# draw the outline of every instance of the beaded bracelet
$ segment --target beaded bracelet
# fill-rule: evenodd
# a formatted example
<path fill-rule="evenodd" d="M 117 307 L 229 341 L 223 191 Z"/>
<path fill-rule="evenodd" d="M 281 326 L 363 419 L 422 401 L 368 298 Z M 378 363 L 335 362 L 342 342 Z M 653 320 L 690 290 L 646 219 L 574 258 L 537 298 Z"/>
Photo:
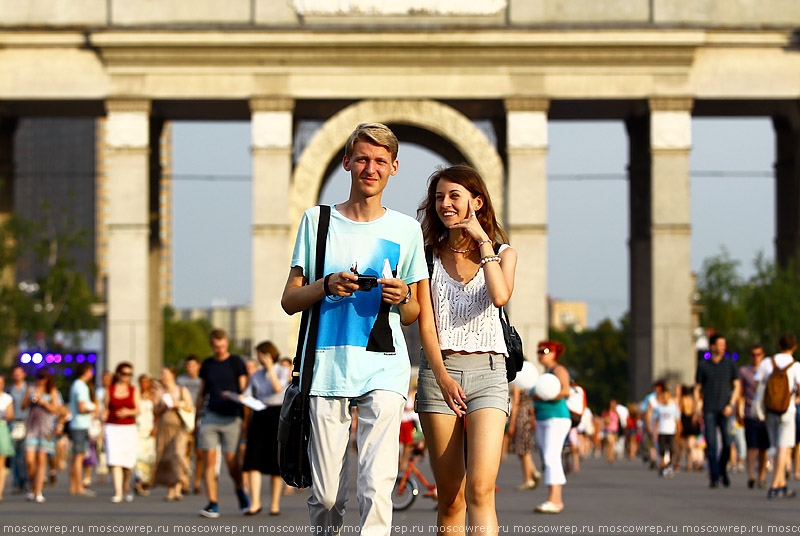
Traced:
<path fill-rule="evenodd" d="M 495 261 L 499 262 L 502 260 L 499 256 L 486 256 L 488 257 L 483 257 L 480 262 L 480 268 L 484 267 L 483 266 L 489 262 L 491 262 Z"/>
<path fill-rule="evenodd" d="M 479 249 L 483 244 L 488 243 L 492 243 L 492 240 L 488 238 L 484 240 L 479 242 L 477 246 Z"/>

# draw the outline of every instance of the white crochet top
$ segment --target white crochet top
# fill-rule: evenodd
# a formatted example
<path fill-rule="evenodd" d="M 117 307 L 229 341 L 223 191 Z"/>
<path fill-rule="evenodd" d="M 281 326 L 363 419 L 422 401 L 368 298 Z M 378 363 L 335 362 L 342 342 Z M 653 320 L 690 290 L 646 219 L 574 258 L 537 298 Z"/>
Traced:
<path fill-rule="evenodd" d="M 444 269 L 439 258 L 435 254 L 431 282 L 433 307 L 438 331 L 441 350 L 469 353 L 494 353 L 508 355 L 499 317 L 499 309 L 492 304 L 486 286 L 483 269 L 479 269 L 474 278 L 465 284 L 455 281 Z M 500 251 L 509 246 L 503 244 Z"/>

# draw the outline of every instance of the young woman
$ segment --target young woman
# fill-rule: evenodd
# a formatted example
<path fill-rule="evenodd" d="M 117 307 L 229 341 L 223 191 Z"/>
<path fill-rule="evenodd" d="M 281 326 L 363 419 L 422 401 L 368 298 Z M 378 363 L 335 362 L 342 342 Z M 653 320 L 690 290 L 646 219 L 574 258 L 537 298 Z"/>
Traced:
<path fill-rule="evenodd" d="M 517 257 L 516 252 L 506 245 L 507 236 L 498 224 L 486 186 L 477 172 L 467 165 L 456 165 L 436 172 L 430 177 L 427 197 L 419 208 L 425 242 L 433 261 L 431 279 L 419 282 L 420 331 L 424 352 L 419 375 L 416 402 L 438 489 L 438 528 L 445 533 L 464 531 L 467 510 L 471 530 L 494 534 L 498 529 L 494 492 L 500 462 L 505 425 L 509 409 L 505 364 L 506 347 L 497 309 L 507 303 L 512 294 Z M 495 254 L 494 243 L 503 244 Z M 465 464 L 464 443 L 468 445 Z"/>
<path fill-rule="evenodd" d="M 257 357 L 263 368 L 255 371 L 250 377 L 249 383 L 242 396 L 251 396 L 263 402 L 267 407 L 261 411 L 251 413 L 250 423 L 247 427 L 247 446 L 244 459 L 243 470 L 249 477 L 250 485 L 251 505 L 245 515 L 255 515 L 261 511 L 261 474 L 270 475 L 271 489 L 270 515 L 280 515 L 280 500 L 283 487 L 283 483 L 278 465 L 278 442 L 277 433 L 284 391 L 291 379 L 291 371 L 278 364 L 279 350 L 269 341 L 263 341 L 256 347 Z"/>
<path fill-rule="evenodd" d="M 562 487 L 567 482 L 561 460 L 564 444 L 571 426 L 570 414 L 566 404 L 566 399 L 569 395 L 570 380 L 568 370 L 556 362 L 566 349 L 562 343 L 550 341 L 541 341 L 538 346 L 537 353 L 540 364 L 544 367 L 546 373 L 552 373 L 557 377 L 561 385 L 561 390 L 553 400 L 540 400 L 534 393 L 534 402 L 536 418 L 536 433 L 537 443 L 542 450 L 545 469 L 545 482 L 549 489 L 548 500 L 536 507 L 535 512 L 557 514 L 563 510 Z"/>
<path fill-rule="evenodd" d="M 163 367 L 160 377 L 160 382 L 163 387 L 158 394 L 154 410 L 157 421 L 156 446 L 156 459 L 154 474 L 153 485 L 165 485 L 168 489 L 165 501 L 173 501 L 182 499 L 182 483 L 188 482 L 189 472 L 188 461 L 186 457 L 187 445 L 187 435 L 185 431 L 185 425 L 178 410 L 192 412 L 195 407 L 188 389 L 177 385 L 175 369 L 171 367 Z"/>
<path fill-rule="evenodd" d="M 46 368 L 39 368 L 36 373 L 34 384 L 27 387 L 21 407 L 29 410 L 26 426 L 27 431 L 25 443 L 26 457 L 32 489 L 27 498 L 38 503 L 46 502 L 42 492 L 48 464 L 47 455 L 55 455 L 55 433 L 54 420 L 60 411 L 59 396 L 52 377 Z"/>
<path fill-rule="evenodd" d="M 135 419 L 139 412 L 139 390 L 131 384 L 132 366 L 129 362 L 122 362 L 117 366 L 112 383 L 105 398 L 105 414 L 104 441 L 107 454 L 107 464 L 111 470 L 114 486 L 115 494 L 110 500 L 115 503 L 120 503 L 123 499 L 129 503 L 134 499 L 130 491 L 132 469 L 136 465 L 137 441 L 137 431 Z"/>

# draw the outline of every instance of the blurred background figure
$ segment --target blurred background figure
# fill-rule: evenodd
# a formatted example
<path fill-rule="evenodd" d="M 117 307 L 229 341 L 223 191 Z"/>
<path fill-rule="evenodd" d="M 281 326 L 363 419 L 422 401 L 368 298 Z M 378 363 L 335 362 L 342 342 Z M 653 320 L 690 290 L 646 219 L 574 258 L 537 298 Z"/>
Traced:
<path fill-rule="evenodd" d="M 250 396 L 257 399 L 267 406 L 264 410 L 251 412 L 250 422 L 247 427 L 247 447 L 243 466 L 243 470 L 250 481 L 251 505 L 245 515 L 254 515 L 262 511 L 261 498 L 262 474 L 270 475 L 271 489 L 270 515 L 280 515 L 280 500 L 283 487 L 283 483 L 278 465 L 278 442 L 277 433 L 280 414 L 285 389 L 291 381 L 291 371 L 278 363 L 279 352 L 276 346 L 269 341 L 264 341 L 256 346 L 257 358 L 262 367 L 253 373 L 242 396 Z"/>
<path fill-rule="evenodd" d="M 133 373 L 132 364 L 123 361 L 117 367 L 111 384 L 106 395 L 104 438 L 108 465 L 112 474 L 115 494 L 111 498 L 112 503 L 119 503 L 124 500 L 128 502 L 134 501 L 131 491 L 131 478 L 133 469 L 136 464 L 137 454 L 137 438 L 136 417 L 139 412 L 139 390 L 130 382 Z"/>
<path fill-rule="evenodd" d="M 153 480 L 153 486 L 163 485 L 167 487 L 166 501 L 182 500 L 183 485 L 188 481 L 189 465 L 186 457 L 187 445 L 186 420 L 191 419 L 192 427 L 194 417 L 181 417 L 185 414 L 191 414 L 195 407 L 188 388 L 177 385 L 174 367 L 164 367 L 161 372 L 160 379 L 161 386 L 156 397 L 155 412 L 157 422 L 156 431 L 156 459 Z"/>

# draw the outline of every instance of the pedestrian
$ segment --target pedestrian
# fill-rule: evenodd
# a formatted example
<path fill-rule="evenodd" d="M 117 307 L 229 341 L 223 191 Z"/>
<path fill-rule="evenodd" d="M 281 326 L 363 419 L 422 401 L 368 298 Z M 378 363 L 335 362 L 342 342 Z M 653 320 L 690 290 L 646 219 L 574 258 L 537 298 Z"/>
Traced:
<path fill-rule="evenodd" d="M 107 456 L 104 437 L 105 433 L 102 418 L 99 419 L 100 427 L 100 432 L 96 440 L 96 473 L 98 477 L 98 484 L 105 484 L 105 479 L 109 472 L 107 461 Z M 106 395 L 111 386 L 114 375 L 108 371 L 104 371 L 101 377 L 101 384 L 97 389 L 95 394 L 96 402 L 99 408 L 105 408 Z"/>
<path fill-rule="evenodd" d="M 771 444 L 776 450 L 772 484 L 767 493 L 767 499 L 795 497 L 796 492 L 787 487 L 786 478 L 787 467 L 790 462 L 791 451 L 795 444 L 795 422 L 796 408 L 792 401 L 800 389 L 800 365 L 794 360 L 793 355 L 797 350 L 797 337 L 791 333 L 785 333 L 779 338 L 778 345 L 779 353 L 769 359 L 763 359 L 753 379 L 760 383 L 757 389 L 755 404 L 758 417 L 764 419 Z M 780 413 L 765 408 L 765 394 L 767 383 L 775 368 L 785 371 L 788 383 L 787 387 L 791 397 L 787 408 L 784 412 Z"/>
<path fill-rule="evenodd" d="M 694 397 L 694 387 L 690 385 L 682 385 L 679 401 L 679 407 L 681 414 L 681 422 L 679 438 L 679 446 L 677 450 L 679 454 L 676 458 L 676 466 L 680 466 L 681 459 L 685 458 L 685 468 L 687 472 L 698 471 L 702 471 L 702 450 L 697 447 L 697 439 L 701 432 L 701 426 L 702 420 L 697 410 L 697 404 Z"/>
<path fill-rule="evenodd" d="M 746 468 L 748 477 L 747 486 L 751 489 L 755 487 L 762 488 L 766 486 L 767 454 L 770 444 L 769 437 L 765 422 L 755 417 L 753 411 L 753 404 L 758 384 L 754 377 L 766 355 L 763 346 L 759 344 L 753 344 L 750 348 L 749 353 L 752 363 L 739 368 L 739 377 L 742 393 L 738 407 L 740 417 L 743 419 L 747 452 L 746 459 Z"/>
<path fill-rule="evenodd" d="M 218 481 L 216 472 L 217 454 L 217 447 L 221 447 L 221 451 L 230 476 L 234 483 L 240 512 L 247 512 L 250 507 L 249 499 L 244 489 L 241 468 L 237 456 L 240 438 L 242 434 L 242 405 L 230 399 L 245 390 L 247 380 L 246 368 L 242 358 L 229 352 L 229 341 L 226 331 L 219 329 L 213 329 L 208 336 L 213 355 L 204 360 L 199 375 L 202 380 L 201 388 L 196 402 L 199 408 L 208 397 L 206 410 L 199 422 L 198 439 L 198 447 L 202 450 L 206 491 L 209 503 L 200 511 L 200 515 L 210 518 L 219 518 L 218 493 Z"/>
<path fill-rule="evenodd" d="M 425 244 L 432 262 L 430 282 L 421 282 L 419 326 L 424 352 L 419 371 L 417 407 L 430 456 L 439 496 L 437 526 L 444 532 L 464 530 L 467 511 L 470 529 L 495 534 L 498 529 L 494 492 L 501 457 L 505 424 L 510 411 L 505 364 L 506 347 L 498 308 L 506 305 L 513 292 L 517 256 L 497 221 L 488 189 L 477 171 L 466 165 L 456 165 L 435 171 L 429 180 L 427 195 L 417 212 L 421 217 Z M 465 461 L 462 445 L 468 445 Z"/>
<path fill-rule="evenodd" d="M 163 485 L 167 487 L 166 501 L 182 500 L 182 486 L 187 481 L 189 466 L 186 456 L 187 435 L 185 432 L 186 424 L 182 417 L 180 412 L 191 412 L 194 406 L 189 389 L 176 384 L 176 373 L 174 367 L 163 367 L 160 376 L 161 387 L 159 390 L 154 409 L 157 421 L 156 434 L 156 461 L 154 465 L 153 486 Z"/>
<path fill-rule="evenodd" d="M 137 496 L 149 496 L 149 486 L 153 476 L 153 469 L 156 459 L 155 395 L 153 381 L 147 374 L 141 374 L 138 379 L 140 396 L 139 403 L 139 412 L 136 417 L 137 443 L 137 458 L 134 473 L 134 489 Z"/>
<path fill-rule="evenodd" d="M 271 491 L 271 498 L 269 514 L 274 516 L 280 514 L 280 499 L 283 488 L 283 482 L 278 464 L 278 438 L 277 434 L 284 392 L 291 379 L 291 373 L 285 367 L 278 365 L 279 351 L 271 341 L 263 341 L 256 346 L 257 359 L 263 367 L 252 374 L 243 396 L 250 396 L 265 404 L 266 408 L 260 411 L 251 411 L 251 417 L 247 429 L 247 445 L 244 459 L 243 470 L 249 477 L 251 505 L 245 515 L 255 515 L 261 511 L 261 474 L 270 475 Z"/>
<path fill-rule="evenodd" d="M 187 489 L 191 489 L 193 494 L 201 494 L 201 482 L 204 474 L 203 463 L 203 453 L 197 446 L 195 421 L 202 417 L 202 407 L 198 405 L 198 397 L 202 384 L 202 380 L 199 376 L 201 365 L 199 359 L 196 355 L 188 355 L 184 362 L 185 372 L 176 378 L 177 385 L 187 388 L 193 402 L 195 416 L 187 415 L 187 419 L 191 419 L 186 422 L 187 446 L 187 457 L 189 464 L 194 454 L 194 470 L 192 478 L 193 486 L 189 488 L 189 480 L 185 483 Z"/>
<path fill-rule="evenodd" d="M 606 460 L 609 465 L 615 463 L 616 453 L 616 445 L 620 430 L 620 416 L 616 409 L 617 405 L 616 400 L 611 399 L 602 414 L 603 424 Z"/>
<path fill-rule="evenodd" d="M 10 423 L 10 436 L 15 453 L 11 459 L 10 467 L 12 475 L 13 493 L 18 494 L 26 493 L 30 486 L 26 457 L 25 441 L 26 435 L 26 426 L 29 410 L 22 407 L 28 387 L 25 370 L 22 366 L 18 365 L 11 369 L 11 384 L 8 389 L 8 394 L 12 397 L 14 418 Z"/>
<path fill-rule="evenodd" d="M 657 435 L 658 449 L 661 457 L 659 467 L 659 476 L 664 477 L 670 477 L 674 476 L 674 472 L 671 463 L 675 461 L 675 437 L 679 429 L 680 417 L 680 411 L 671 394 L 668 389 L 664 389 L 659 394 L 657 400 L 658 404 L 654 408 L 654 414 L 655 428 Z"/>
<path fill-rule="evenodd" d="M 321 301 L 313 380 L 309 394 L 311 430 L 309 453 L 313 485 L 308 503 L 312 527 L 320 527 L 321 534 L 338 534 L 342 527 L 348 482 L 347 461 L 351 422 L 350 403 L 357 407 L 356 441 L 358 446 L 358 498 L 362 532 L 377 536 L 391 533 L 392 508 L 391 495 L 398 469 L 400 421 L 409 386 L 410 362 L 401 326 L 413 323 L 419 314 L 416 283 L 427 278 L 420 225 L 414 219 L 383 207 L 380 200 L 391 176 L 398 172 L 397 138 L 385 124 L 360 124 L 347 141 L 342 165 L 351 177 L 349 200 L 331 207 L 323 276 L 314 281 L 316 232 L 321 208 L 307 209 L 302 219 L 281 304 L 288 315 L 300 312 Z"/>
<path fill-rule="evenodd" d="M 520 491 L 536 489 L 541 479 L 541 475 L 536 469 L 532 456 L 534 448 L 534 429 L 533 400 L 529 389 L 523 390 L 511 383 L 511 412 L 508 419 L 509 451 L 515 453 L 520 459 L 523 477 L 523 482 L 516 488 Z"/>
<path fill-rule="evenodd" d="M 699 360 L 696 373 L 695 399 L 699 401 L 702 391 L 702 410 L 706 448 L 706 457 L 708 461 L 710 488 L 717 488 L 720 482 L 725 487 L 729 487 L 730 483 L 726 468 L 729 460 L 732 440 L 730 426 L 730 421 L 739 397 L 741 388 L 737 369 L 732 359 L 726 356 L 726 339 L 720 334 L 714 334 L 709 338 L 710 348 L 710 358 Z M 721 451 L 717 454 L 719 448 L 717 439 L 718 429 L 722 440 Z"/>
<path fill-rule="evenodd" d="M 558 378 L 561 388 L 556 397 L 550 400 L 542 400 L 534 394 L 534 405 L 536 416 L 536 434 L 537 442 L 542 450 L 545 469 L 545 482 L 549 487 L 548 500 L 536 507 L 535 512 L 558 514 L 564 509 L 562 490 L 566 478 L 561 459 L 565 441 L 571 426 L 570 414 L 566 404 L 570 385 L 569 374 L 566 368 L 558 363 L 558 359 L 563 355 L 565 348 L 562 343 L 553 341 L 543 341 L 538 344 L 537 356 L 546 373 L 552 373 Z"/>
<path fill-rule="evenodd" d="M 2 502 L 6 478 L 6 461 L 9 457 L 13 459 L 15 453 L 10 435 L 8 423 L 13 421 L 14 415 L 13 397 L 4 391 L 5 385 L 5 375 L 0 371 L 0 502 Z"/>
<path fill-rule="evenodd" d="M 107 463 L 111 473 L 115 492 L 111 499 L 112 503 L 129 502 L 133 501 L 133 496 L 131 492 L 131 476 L 137 460 L 137 440 L 136 417 L 140 410 L 140 392 L 131 382 L 133 371 L 132 365 L 127 362 L 122 362 L 117 365 L 111 384 L 105 397 L 104 425 L 104 441 L 107 457 Z"/>
<path fill-rule="evenodd" d="M 47 368 L 41 368 L 36 371 L 34 384 L 28 386 L 23 400 L 22 407 L 29 410 L 26 426 L 25 448 L 31 489 L 27 496 L 28 500 L 43 504 L 45 500 L 42 492 L 48 465 L 47 455 L 55 455 L 55 429 L 54 422 L 61 409 L 59 402 L 59 396 L 53 379 Z"/>
<path fill-rule="evenodd" d="M 92 400 L 89 385 L 94 375 L 94 368 L 90 363 L 82 362 L 76 368 L 76 377 L 70 389 L 69 400 L 69 407 L 72 417 L 70 424 L 70 438 L 72 442 L 72 459 L 70 465 L 70 494 L 88 497 L 95 497 L 96 493 L 92 490 L 85 488 L 83 484 L 83 467 L 88 448 L 89 430 L 93 418 L 97 411 L 97 407 Z"/>

